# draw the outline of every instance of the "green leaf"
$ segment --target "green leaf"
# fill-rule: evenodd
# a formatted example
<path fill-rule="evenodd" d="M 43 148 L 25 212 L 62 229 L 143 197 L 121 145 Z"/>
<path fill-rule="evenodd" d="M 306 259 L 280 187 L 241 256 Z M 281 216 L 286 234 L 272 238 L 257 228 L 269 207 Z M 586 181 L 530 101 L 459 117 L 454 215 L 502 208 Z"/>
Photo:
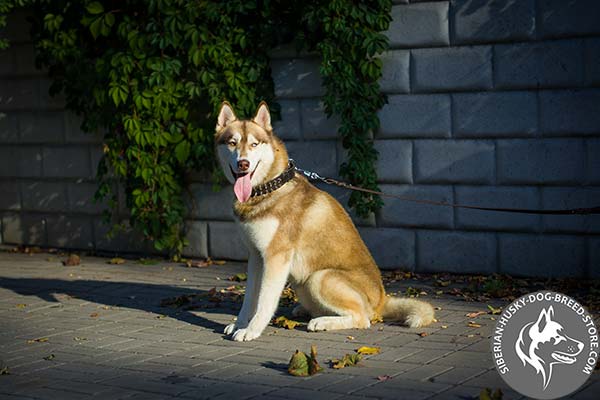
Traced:
<path fill-rule="evenodd" d="M 104 8 L 102 4 L 101 3 L 96 1 L 91 3 L 86 6 L 86 10 L 91 14 L 99 14 L 104 12 Z"/>
<path fill-rule="evenodd" d="M 184 140 L 179 143 L 175 148 L 175 155 L 177 159 L 180 163 L 184 163 L 187 159 L 189 157 L 190 151 L 190 146 L 189 142 Z"/>

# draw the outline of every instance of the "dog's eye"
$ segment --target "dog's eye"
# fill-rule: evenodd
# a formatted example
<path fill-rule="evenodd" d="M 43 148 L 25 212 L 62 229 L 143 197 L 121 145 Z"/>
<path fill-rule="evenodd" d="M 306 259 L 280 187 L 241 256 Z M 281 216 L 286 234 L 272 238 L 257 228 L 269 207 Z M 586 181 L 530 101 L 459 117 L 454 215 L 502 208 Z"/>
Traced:
<path fill-rule="evenodd" d="M 236 145 L 236 141 L 232 140 L 228 142 L 229 147 L 230 146 L 234 146 Z"/>
<path fill-rule="evenodd" d="M 251 146 L 252 147 L 254 148 L 258 146 L 258 143 L 254 142 L 256 143 L 252 143 Z"/>

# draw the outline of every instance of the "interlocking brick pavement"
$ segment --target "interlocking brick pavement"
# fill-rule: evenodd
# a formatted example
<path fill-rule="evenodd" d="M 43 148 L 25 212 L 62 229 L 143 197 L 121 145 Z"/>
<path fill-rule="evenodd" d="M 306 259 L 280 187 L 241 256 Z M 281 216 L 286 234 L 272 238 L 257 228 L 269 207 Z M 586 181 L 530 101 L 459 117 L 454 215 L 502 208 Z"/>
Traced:
<path fill-rule="evenodd" d="M 308 333 L 304 324 L 291 331 L 269 326 L 261 337 L 249 343 L 230 342 L 221 332 L 237 313 L 240 304 L 235 302 L 212 303 L 204 300 L 190 308 L 161 307 L 161 300 L 182 295 L 200 294 L 200 300 L 211 288 L 222 289 L 235 284 L 226 278 L 244 270 L 244 264 L 234 263 L 203 268 L 190 268 L 174 263 L 159 262 L 154 265 L 143 265 L 133 260 L 121 265 L 110 265 L 105 258 L 84 257 L 81 266 L 64 267 L 55 254 L 22 254 L 3 252 L 0 256 L 0 363 L 8 368 L 11 374 L 0 376 L 0 399 L 211 399 L 218 398 L 255 399 L 404 399 L 475 399 L 484 387 L 501 388 L 508 400 L 522 397 L 507 387 L 493 368 L 488 339 L 494 322 L 488 314 L 475 318 L 482 328 L 469 328 L 466 313 L 486 309 L 486 304 L 461 301 L 445 295 L 434 296 L 431 289 L 427 297 L 437 308 L 438 321 L 428 328 L 414 329 L 388 324 L 376 324 L 371 329 Z M 308 378 L 292 377 L 286 373 L 287 362 L 296 348 L 307 352 L 312 344 L 317 346 L 324 372 Z M 336 370 L 328 366 L 327 359 L 340 357 L 363 345 L 381 346 L 381 354 L 366 357 L 359 366 Z M 600 383 L 597 372 L 573 398 L 582 399 L 594 398 Z M 392 291 L 406 290 L 406 283 L 393 283 Z M 280 308 L 279 313 L 289 313 L 290 308 Z M 391 377 L 383 381 L 376 378 L 383 375 Z"/>

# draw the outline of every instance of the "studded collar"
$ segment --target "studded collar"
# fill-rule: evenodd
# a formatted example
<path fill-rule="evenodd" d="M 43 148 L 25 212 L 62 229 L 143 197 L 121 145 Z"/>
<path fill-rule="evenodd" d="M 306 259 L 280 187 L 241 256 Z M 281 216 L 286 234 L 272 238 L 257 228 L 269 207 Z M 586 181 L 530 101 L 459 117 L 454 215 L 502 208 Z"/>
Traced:
<path fill-rule="evenodd" d="M 256 197 L 265 195 L 270 193 L 280 188 L 289 181 L 295 176 L 296 168 L 294 161 L 290 159 L 288 163 L 288 168 L 279 175 L 273 179 L 263 184 L 255 186 L 252 190 L 251 197 Z"/>

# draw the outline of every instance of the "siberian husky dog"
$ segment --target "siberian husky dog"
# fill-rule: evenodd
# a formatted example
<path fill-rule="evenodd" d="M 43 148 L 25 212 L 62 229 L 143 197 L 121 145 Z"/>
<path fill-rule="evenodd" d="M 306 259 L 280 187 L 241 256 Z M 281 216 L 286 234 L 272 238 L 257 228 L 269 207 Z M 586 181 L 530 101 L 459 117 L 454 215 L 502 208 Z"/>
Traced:
<path fill-rule="evenodd" d="M 374 317 L 401 321 L 409 327 L 426 326 L 434 320 L 434 310 L 430 304 L 415 299 L 386 297 L 379 269 L 343 207 L 331 196 L 315 187 L 296 171 L 281 140 L 274 135 L 267 105 L 262 101 L 253 120 L 238 120 L 230 103 L 224 102 L 221 107 L 216 127 L 215 141 L 219 161 L 228 180 L 232 183 L 235 194 L 234 211 L 249 251 L 247 288 L 242 307 L 235 323 L 228 325 L 224 332 L 237 341 L 249 341 L 259 337 L 270 321 L 276 311 L 281 293 L 289 279 L 296 292 L 300 303 L 293 311 L 294 316 L 311 316 L 307 331 L 317 331 L 369 327 Z"/>

